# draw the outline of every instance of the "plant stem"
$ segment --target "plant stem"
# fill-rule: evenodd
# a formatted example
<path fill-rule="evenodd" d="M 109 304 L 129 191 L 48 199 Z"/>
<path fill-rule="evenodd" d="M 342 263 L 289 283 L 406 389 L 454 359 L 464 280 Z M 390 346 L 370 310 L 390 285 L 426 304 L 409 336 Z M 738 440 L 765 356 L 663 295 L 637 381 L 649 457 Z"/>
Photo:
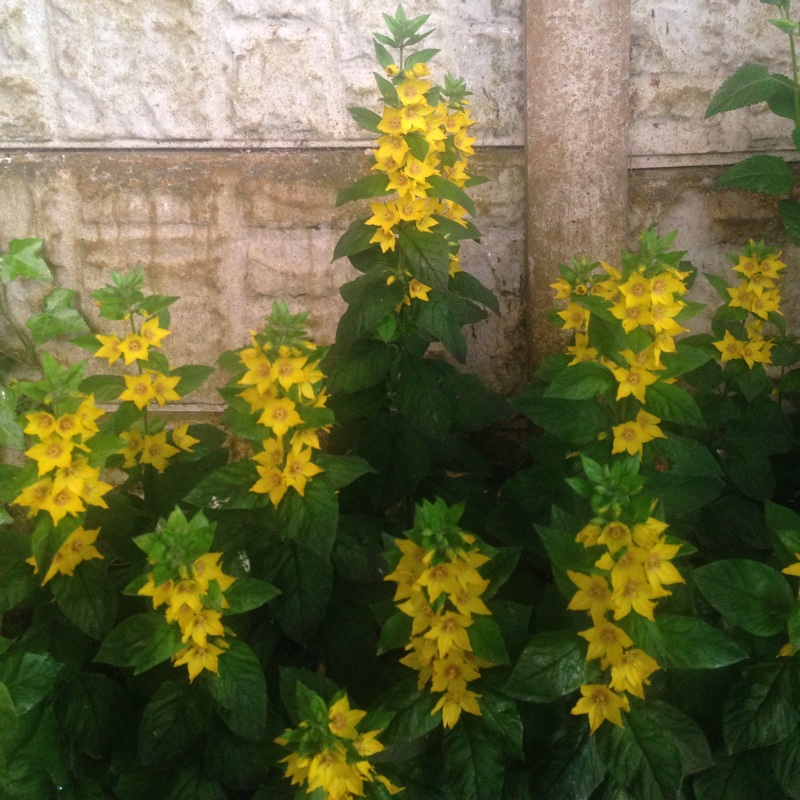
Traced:
<path fill-rule="evenodd" d="M 34 366 L 41 372 L 43 371 L 42 363 L 38 353 L 33 343 L 13 318 L 8 309 L 5 296 L 5 289 L 0 292 L 0 315 L 10 324 L 24 348 L 30 363 Z"/>

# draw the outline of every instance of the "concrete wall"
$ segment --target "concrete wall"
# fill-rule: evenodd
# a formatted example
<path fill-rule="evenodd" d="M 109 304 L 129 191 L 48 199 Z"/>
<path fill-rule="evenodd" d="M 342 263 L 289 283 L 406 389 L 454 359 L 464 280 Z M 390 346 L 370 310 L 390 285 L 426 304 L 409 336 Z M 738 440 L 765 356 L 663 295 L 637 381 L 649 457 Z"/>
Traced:
<path fill-rule="evenodd" d="M 0 0 L 0 248 L 12 237 L 41 236 L 60 285 L 82 288 L 82 309 L 92 314 L 88 293 L 103 282 L 108 271 L 143 262 L 151 291 L 182 295 L 169 352 L 174 361 L 212 362 L 221 349 L 242 345 L 275 299 L 287 298 L 295 309 L 310 308 L 315 335 L 329 342 L 343 306 L 337 288 L 351 276 L 346 262 L 329 263 L 334 244 L 355 208 L 333 209 L 336 191 L 366 173 L 368 139 L 348 117 L 346 106 L 378 107 L 370 33 L 384 29 L 381 13 L 395 4 L 371 0 Z M 703 120 L 704 111 L 716 87 L 741 64 L 754 60 L 785 72 L 788 58 L 785 37 L 765 22 L 774 9 L 753 0 L 631 0 L 630 231 L 657 221 L 663 230 L 680 227 L 679 242 L 702 268 L 725 271 L 724 251 L 736 250 L 750 235 L 783 244 L 774 201 L 742 192 L 713 192 L 720 166 L 752 152 L 788 150 L 791 125 L 758 107 Z M 504 316 L 473 326 L 470 365 L 497 388 L 512 392 L 524 377 L 523 280 L 525 257 L 525 110 L 531 76 L 524 75 L 526 25 L 523 0 L 407 0 L 408 14 L 430 13 L 435 32 L 428 42 L 442 51 L 432 63 L 437 77 L 448 71 L 465 76 L 472 90 L 480 149 L 475 168 L 493 181 L 474 190 L 483 245 L 465 245 L 464 264 L 499 293 Z M 800 288 L 797 268 L 786 276 L 790 320 L 797 322 Z M 208 391 L 197 402 L 214 405 L 216 398 Z M 528 48 L 547 48 L 548 42 L 528 41 Z M 24 298 L 16 296 L 18 312 L 24 318 Z M 609 130 L 626 123 L 608 118 Z M 800 252 L 785 248 L 796 263 Z"/>

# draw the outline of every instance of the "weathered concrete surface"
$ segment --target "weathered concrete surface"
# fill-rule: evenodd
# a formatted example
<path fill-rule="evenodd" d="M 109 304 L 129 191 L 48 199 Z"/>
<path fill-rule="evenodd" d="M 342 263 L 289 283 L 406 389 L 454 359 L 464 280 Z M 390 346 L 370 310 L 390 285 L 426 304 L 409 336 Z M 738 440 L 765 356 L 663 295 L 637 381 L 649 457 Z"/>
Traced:
<path fill-rule="evenodd" d="M 213 363 L 222 350 L 246 344 L 249 330 L 259 326 L 275 300 L 286 299 L 295 310 L 309 309 L 312 334 L 321 342 L 331 342 L 344 304 L 337 289 L 356 274 L 345 259 L 330 263 L 335 242 L 359 210 L 354 204 L 334 209 L 336 192 L 368 172 L 368 155 L 357 150 L 320 150 L 309 152 L 122 152 L 9 154 L 0 160 L 0 242 L 36 235 L 45 241 L 45 258 L 53 265 L 58 285 L 79 290 L 81 309 L 106 331 L 110 323 L 97 319 L 89 295 L 108 280 L 110 269 L 125 270 L 140 261 L 146 270 L 148 291 L 184 297 L 173 308 L 174 335 L 167 340 L 166 352 L 173 363 Z M 523 241 L 523 159 L 520 149 L 495 149 L 476 155 L 474 170 L 493 179 L 473 191 L 484 244 L 464 246 L 463 266 L 498 292 L 504 315 L 472 327 L 470 366 L 497 388 L 509 391 L 519 383 L 522 363 L 520 288 Z M 22 296 L 16 296 L 16 311 L 22 321 L 29 311 Z M 218 398 L 210 390 L 200 399 L 213 404 Z M 27 286 L 39 300 L 41 289 Z"/>
<path fill-rule="evenodd" d="M 173 143 L 233 146 L 337 145 L 364 141 L 369 137 L 353 123 L 345 108 L 360 105 L 375 107 L 379 98 L 372 74 L 377 67 L 371 33 L 387 31 L 381 13 L 396 8 L 380 0 L 125 0 L 2 0 L 0 7 L 0 141 L 24 145 L 47 143 L 55 147 Z M 482 144 L 521 145 L 523 97 L 522 0 L 410 0 L 403 5 L 410 16 L 429 12 L 435 32 L 422 46 L 442 49 L 431 66 L 439 81 L 447 71 L 466 78 L 474 91 L 474 116 L 482 121 Z"/>
<path fill-rule="evenodd" d="M 779 16 L 778 8 L 752 0 L 631 0 L 631 155 L 702 154 L 753 151 L 790 147 L 791 121 L 775 117 L 763 104 L 703 119 L 706 109 L 715 91 L 737 69 L 746 63 L 762 63 L 771 71 L 791 75 L 788 37 L 769 24 L 768 20 Z"/>
<path fill-rule="evenodd" d="M 657 224 L 661 234 L 676 229 L 680 231 L 675 248 L 688 251 L 687 257 L 700 271 L 724 275 L 733 285 L 736 281 L 725 254 L 738 252 L 749 239 L 761 240 L 782 250 L 787 267 L 782 273 L 782 310 L 790 333 L 800 333 L 800 247 L 789 243 L 781 225 L 777 207 L 778 199 L 747 191 L 714 189 L 714 184 L 723 170 L 719 168 L 687 168 L 638 170 L 631 172 L 630 193 L 630 219 L 631 245 L 635 233 L 651 224 Z M 693 332 L 705 332 L 711 314 L 720 304 L 719 298 L 706 280 L 700 275 L 691 292 L 691 299 L 709 304 L 709 313 L 690 321 Z"/>
<path fill-rule="evenodd" d="M 528 0 L 526 17 L 527 73 L 528 220 L 527 299 L 529 357 L 533 367 L 548 355 L 563 348 L 562 334 L 545 319 L 553 303 L 549 285 L 559 276 L 558 264 L 581 252 L 605 259 L 619 251 L 626 238 L 628 143 L 627 136 L 629 11 L 628 0 L 574 0 L 566 5 L 562 0 Z"/>

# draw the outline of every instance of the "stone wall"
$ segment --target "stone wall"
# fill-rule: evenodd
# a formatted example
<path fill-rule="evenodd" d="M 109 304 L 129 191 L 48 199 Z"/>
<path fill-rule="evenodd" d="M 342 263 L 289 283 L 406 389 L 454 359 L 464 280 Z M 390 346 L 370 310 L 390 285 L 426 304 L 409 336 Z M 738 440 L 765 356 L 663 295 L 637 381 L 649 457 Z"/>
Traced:
<path fill-rule="evenodd" d="M 366 173 L 369 138 L 351 122 L 346 106 L 378 107 L 370 32 L 384 30 L 381 11 L 395 9 L 379 0 L 0 0 L 0 248 L 11 238 L 41 236 L 60 285 L 82 288 L 82 310 L 92 315 L 88 294 L 105 280 L 109 270 L 144 264 L 150 290 L 181 295 L 169 350 L 174 362 L 212 362 L 221 349 L 241 345 L 275 300 L 286 298 L 295 310 L 309 308 L 315 336 L 329 342 L 343 307 L 337 288 L 351 275 L 345 261 L 330 263 L 334 242 L 354 213 L 354 207 L 334 208 L 335 192 Z M 784 36 L 765 22 L 775 9 L 753 0 L 631 0 L 630 232 L 656 221 L 663 230 L 681 228 L 679 243 L 702 269 L 726 270 L 725 255 L 753 236 L 784 244 L 773 200 L 743 192 L 715 192 L 713 185 L 722 168 L 752 152 L 789 152 L 790 124 L 757 107 L 704 120 L 704 111 L 717 86 L 741 64 L 756 60 L 785 73 L 789 61 Z M 475 167 L 493 181 L 474 190 L 483 244 L 465 244 L 464 265 L 499 293 L 503 315 L 473 327 L 469 365 L 498 389 L 512 392 L 524 378 L 523 279 L 525 260 L 525 108 L 530 77 L 524 75 L 525 0 L 406 0 L 408 14 L 431 13 L 431 44 L 442 51 L 432 63 L 437 76 L 449 71 L 468 79 L 481 147 Z M 800 283 L 797 269 L 787 272 L 787 320 L 798 323 Z M 209 390 L 194 405 L 213 407 L 217 400 Z M 15 306 L 22 319 L 28 297 L 15 295 Z M 786 252 L 797 264 L 800 251 L 786 246 Z M 527 47 L 546 48 L 547 42 L 529 41 Z M 699 285 L 697 299 L 713 299 Z M 609 129 L 626 121 L 608 119 Z M 539 111 L 558 116 L 559 107 Z"/>

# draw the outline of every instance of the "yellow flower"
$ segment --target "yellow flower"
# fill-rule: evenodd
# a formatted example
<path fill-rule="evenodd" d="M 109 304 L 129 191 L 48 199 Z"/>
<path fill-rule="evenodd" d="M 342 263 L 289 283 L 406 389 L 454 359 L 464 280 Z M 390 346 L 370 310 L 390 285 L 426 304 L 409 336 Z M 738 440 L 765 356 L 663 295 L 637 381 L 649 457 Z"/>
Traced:
<path fill-rule="evenodd" d="M 302 496 L 304 496 L 305 487 L 308 479 L 324 471 L 318 466 L 310 461 L 313 451 L 309 448 L 304 449 L 293 449 L 287 457 L 283 474 L 286 485 L 293 488 Z"/>
<path fill-rule="evenodd" d="M 94 546 L 99 530 L 85 530 L 80 526 L 72 532 L 53 557 L 51 565 L 42 582 L 43 586 L 58 573 L 72 576 L 75 568 L 80 562 L 93 559 L 102 559 L 103 557 Z"/>
<path fill-rule="evenodd" d="M 566 330 L 572 329 L 581 330 L 589 322 L 590 312 L 585 307 L 576 303 L 570 302 L 565 310 L 559 312 L 556 314 L 564 320 L 564 325 L 561 327 Z"/>
<path fill-rule="evenodd" d="M 432 289 L 414 277 L 409 286 L 409 296 L 412 298 L 428 302 L 428 293 Z"/>
<path fill-rule="evenodd" d="M 141 432 L 139 428 L 131 428 L 130 430 L 120 433 L 119 436 L 128 443 L 125 447 L 118 452 L 125 456 L 124 468 L 130 468 L 135 467 L 137 463 L 136 457 L 142 450 L 144 446 L 144 440 Z"/>
<path fill-rule="evenodd" d="M 356 727 L 361 720 L 366 716 L 366 712 L 361 710 L 351 710 L 347 696 L 345 696 L 330 706 L 328 713 L 329 725 L 330 731 L 337 736 L 349 739 L 356 739 L 358 735 Z"/>
<path fill-rule="evenodd" d="M 611 691 L 607 686 L 596 684 L 589 684 L 581 687 L 582 697 L 571 711 L 572 715 L 588 714 L 591 733 L 595 732 L 604 721 L 607 720 L 622 728 L 621 711 L 630 712 L 628 699 Z"/>
<path fill-rule="evenodd" d="M 141 457 L 142 464 L 150 464 L 159 472 L 163 472 L 167 466 L 169 458 L 180 452 L 180 450 L 166 442 L 166 431 L 162 431 L 154 435 L 145 435 Z"/>
<path fill-rule="evenodd" d="M 153 385 L 154 398 L 161 407 L 168 401 L 177 401 L 181 399 L 180 395 L 175 391 L 175 387 L 180 381 L 180 376 L 171 377 L 154 371 L 152 387 Z"/>
<path fill-rule="evenodd" d="M 140 328 L 140 336 L 146 340 L 150 346 L 160 347 L 162 341 L 166 336 L 171 335 L 171 331 L 159 327 L 158 317 L 152 317 L 143 322 Z"/>
<path fill-rule="evenodd" d="M 152 382 L 151 374 L 147 373 L 135 376 L 125 375 L 124 378 L 127 388 L 122 392 L 119 399 L 123 401 L 133 401 L 141 411 L 152 399 L 155 399 L 156 395 Z"/>
<path fill-rule="evenodd" d="M 210 643 L 203 645 L 193 644 L 178 653 L 175 658 L 174 665 L 176 666 L 186 665 L 189 673 L 190 683 L 205 669 L 218 674 L 218 657 L 223 654 L 224 650 Z"/>
<path fill-rule="evenodd" d="M 50 496 L 53 486 L 52 478 L 48 477 L 25 488 L 11 503 L 29 508 L 28 517 L 32 516 L 39 511 L 43 502 Z"/>
<path fill-rule="evenodd" d="M 425 634 L 425 638 L 434 640 L 437 645 L 439 657 L 444 658 L 452 649 L 472 651 L 466 628 L 470 627 L 473 623 L 469 617 L 449 611 L 445 611 L 437 618 L 436 623 Z"/>
<path fill-rule="evenodd" d="M 41 476 L 57 467 L 68 467 L 71 463 L 74 444 L 57 435 L 53 435 L 27 450 L 24 454 L 38 463 L 38 475 Z"/>
<path fill-rule="evenodd" d="M 479 671 L 465 660 L 459 651 L 453 651 L 444 658 L 437 659 L 433 665 L 433 673 L 432 692 L 454 692 L 463 691 L 466 687 L 467 682 L 476 680 L 481 677 Z"/>
<path fill-rule="evenodd" d="M 644 700 L 643 685 L 650 685 L 649 676 L 660 668 L 656 661 L 641 649 L 632 649 L 626 651 L 618 662 L 612 665 L 611 674 L 611 688 L 619 692 L 626 691 Z"/>
<path fill-rule="evenodd" d="M 736 339 L 730 331 L 726 331 L 722 340 L 713 343 L 716 348 L 721 352 L 721 362 L 727 362 L 734 359 L 738 359 L 742 358 L 742 352 L 745 342 Z"/>
<path fill-rule="evenodd" d="M 578 635 L 587 640 L 589 644 L 586 659 L 588 661 L 605 658 L 613 664 L 618 661 L 622 654 L 624 648 L 632 647 L 633 642 L 624 630 L 607 621 L 601 621 L 600 623 L 584 631 L 579 632 Z"/>
<path fill-rule="evenodd" d="M 239 355 L 240 360 L 248 369 L 244 376 L 237 383 L 245 385 L 255 385 L 257 392 L 262 393 L 266 392 L 273 381 L 272 364 L 260 350 L 248 349 L 241 352 Z"/>
<path fill-rule="evenodd" d="M 206 645 L 208 635 L 221 636 L 225 633 L 223 627 L 221 620 L 221 613 L 210 609 L 204 609 L 190 616 L 187 616 L 182 627 L 182 642 L 187 643 L 190 638 L 195 645 L 204 646 Z"/>
<path fill-rule="evenodd" d="M 288 488 L 284 474 L 277 466 L 272 465 L 260 466 L 256 468 L 260 478 L 249 490 L 251 492 L 265 494 L 269 494 L 270 500 L 276 508 L 280 503 Z"/>
<path fill-rule="evenodd" d="M 96 338 L 100 341 L 102 346 L 94 353 L 94 357 L 99 358 L 107 358 L 109 366 L 114 363 L 120 358 L 124 356 L 121 347 L 121 340 L 114 334 L 108 335 L 96 334 Z"/>
<path fill-rule="evenodd" d="M 200 440 L 188 434 L 189 423 L 186 423 L 173 429 L 172 434 L 172 440 L 175 445 L 186 452 L 193 452 L 194 445 L 198 444 Z"/>
<path fill-rule="evenodd" d="M 481 716 L 481 711 L 477 699 L 481 696 L 467 689 L 458 689 L 448 692 L 441 697 L 432 711 L 432 715 L 441 709 L 444 728 L 453 728 L 460 717 L 462 710 L 474 715 Z"/>
<path fill-rule="evenodd" d="M 147 339 L 137 334 L 129 333 L 119 345 L 119 349 L 123 356 L 127 366 L 137 360 L 147 360 L 149 343 Z"/>
<path fill-rule="evenodd" d="M 385 72 L 388 77 L 393 78 L 399 74 L 399 67 L 395 64 L 390 64 L 385 67 Z"/>
<path fill-rule="evenodd" d="M 613 370 L 614 375 L 619 384 L 616 399 L 618 400 L 631 395 L 642 403 L 645 402 L 646 387 L 658 381 L 657 376 L 641 367 L 635 366 L 631 366 L 629 370 L 623 367 Z"/>
<path fill-rule="evenodd" d="M 37 436 L 42 440 L 47 438 L 55 432 L 55 427 L 56 421 L 52 414 L 44 411 L 32 413 L 26 415 L 28 423 L 24 429 L 24 433 Z"/>
<path fill-rule="evenodd" d="M 611 593 L 606 579 L 599 575 L 586 575 L 568 570 L 567 574 L 570 579 L 579 589 L 568 604 L 568 610 L 587 610 L 596 626 L 603 618 L 610 605 Z"/>
<path fill-rule="evenodd" d="M 272 429 L 273 435 L 281 438 L 290 428 L 302 424 L 302 419 L 296 409 L 294 402 L 287 398 L 268 400 L 258 421 L 262 425 Z"/>

